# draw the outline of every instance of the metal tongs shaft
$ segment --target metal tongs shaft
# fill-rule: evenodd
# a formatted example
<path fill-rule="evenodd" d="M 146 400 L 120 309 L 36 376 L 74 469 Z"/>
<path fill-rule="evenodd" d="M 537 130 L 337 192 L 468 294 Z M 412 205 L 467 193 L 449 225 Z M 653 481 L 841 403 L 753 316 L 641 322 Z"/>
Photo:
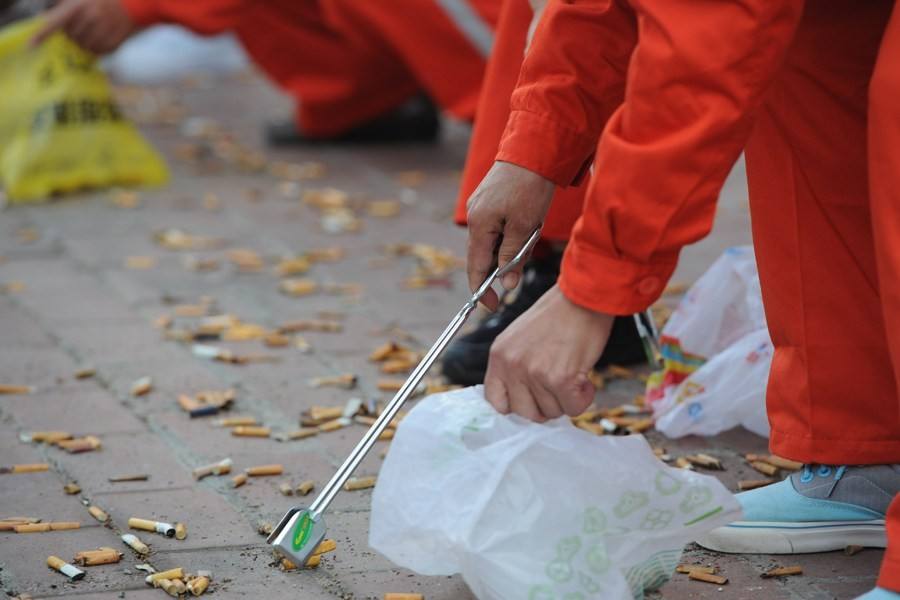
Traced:
<path fill-rule="evenodd" d="M 475 292 L 468 301 L 459 311 L 373 424 L 334 475 L 321 491 L 309 509 L 313 520 L 317 520 L 325 511 L 340 490 L 373 446 L 381 434 L 396 416 L 403 405 L 414 392 L 425 375 L 474 310 L 480 300 L 496 280 L 504 275 L 524 260 L 541 235 L 538 227 L 531 235 L 516 256 L 502 267 L 497 267 Z"/>

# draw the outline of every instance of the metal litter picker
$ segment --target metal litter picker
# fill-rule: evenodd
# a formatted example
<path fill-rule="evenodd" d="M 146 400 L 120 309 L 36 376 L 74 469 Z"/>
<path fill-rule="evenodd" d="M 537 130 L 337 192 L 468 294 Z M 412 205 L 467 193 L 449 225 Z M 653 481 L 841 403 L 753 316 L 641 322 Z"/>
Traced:
<path fill-rule="evenodd" d="M 523 261 L 539 238 L 541 229 L 536 229 L 517 255 L 504 266 L 496 268 L 459 311 L 396 394 L 331 479 L 308 508 L 294 507 L 286 513 L 267 539 L 275 550 L 299 566 L 304 565 L 325 537 L 326 529 L 324 513 L 336 495 L 371 449 L 378 438 L 413 393 L 427 372 L 475 309 L 478 303 L 495 281 Z"/>

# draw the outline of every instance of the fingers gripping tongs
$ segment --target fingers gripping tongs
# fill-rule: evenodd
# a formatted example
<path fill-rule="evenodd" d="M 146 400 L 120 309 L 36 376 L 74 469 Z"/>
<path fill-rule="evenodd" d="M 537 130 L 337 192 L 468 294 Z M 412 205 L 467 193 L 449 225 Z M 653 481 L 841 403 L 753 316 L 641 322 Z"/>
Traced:
<path fill-rule="evenodd" d="M 416 389 L 427 372 L 475 309 L 478 303 L 494 282 L 521 263 L 527 256 L 541 235 L 538 227 L 532 234 L 517 255 L 502 267 L 497 267 L 463 306 L 411 374 L 331 479 L 308 508 L 294 507 L 286 513 L 266 540 L 276 551 L 299 566 L 304 565 L 325 537 L 326 525 L 323 514 L 336 495 L 371 449 L 378 438 Z"/>

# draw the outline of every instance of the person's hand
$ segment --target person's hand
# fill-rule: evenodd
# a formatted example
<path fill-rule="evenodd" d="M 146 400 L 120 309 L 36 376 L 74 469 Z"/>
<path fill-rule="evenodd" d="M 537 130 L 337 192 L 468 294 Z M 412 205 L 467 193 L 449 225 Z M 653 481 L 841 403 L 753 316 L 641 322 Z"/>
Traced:
<path fill-rule="evenodd" d="M 43 25 L 31 40 L 32 46 L 37 46 L 57 31 L 63 31 L 76 43 L 84 49 L 97 54 L 105 54 L 113 51 L 138 28 L 122 4 L 120 0 L 64 0 L 45 13 Z"/>
<path fill-rule="evenodd" d="M 589 407 L 593 401 L 595 389 L 587 376 L 606 346 L 615 316 L 594 312 L 574 304 L 565 297 L 558 287 L 554 286 L 531 307 L 510 325 L 492 344 L 485 382 L 485 395 L 492 406 L 501 413 L 515 413 L 531 420 L 540 422 L 563 415 L 576 416 Z"/>
<path fill-rule="evenodd" d="M 510 163 L 496 162 L 469 199 L 467 220 L 469 232 L 467 266 L 469 285 L 473 292 L 481 285 L 494 265 L 495 251 L 498 265 L 503 266 L 513 258 L 524 245 L 535 229 L 542 224 L 550 205 L 554 190 L 554 183 L 533 172 Z M 518 284 L 524 260 L 516 268 L 505 274 L 501 281 L 504 288 L 511 290 Z M 489 290 L 482 299 L 482 303 L 490 310 L 496 310 L 499 300 L 494 290 Z M 502 237 L 498 250 L 496 242 Z"/>

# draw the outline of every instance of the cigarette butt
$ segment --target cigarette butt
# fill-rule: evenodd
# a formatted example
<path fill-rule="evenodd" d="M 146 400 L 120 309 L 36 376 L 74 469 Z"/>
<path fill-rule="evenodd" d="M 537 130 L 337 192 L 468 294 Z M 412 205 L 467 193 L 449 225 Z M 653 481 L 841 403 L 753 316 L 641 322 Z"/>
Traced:
<path fill-rule="evenodd" d="M 312 280 L 303 278 L 289 278 L 281 281 L 279 285 L 279 290 L 284 293 L 291 296 L 302 296 L 311 294 L 317 291 L 319 287 L 318 283 Z"/>
<path fill-rule="evenodd" d="M 354 417 L 354 421 L 359 424 L 364 425 L 370 427 L 375 423 L 377 419 L 373 417 L 366 415 L 358 415 Z"/>
<path fill-rule="evenodd" d="M 693 470 L 694 468 L 691 462 L 687 458 L 683 457 L 677 457 L 674 462 L 675 466 L 679 468 L 689 470 Z"/>
<path fill-rule="evenodd" d="M 777 481 L 773 479 L 765 479 L 763 480 L 742 480 L 738 482 L 738 487 L 739 491 L 747 491 L 758 488 L 766 486 L 772 484 Z"/>
<path fill-rule="evenodd" d="M 109 515 L 105 511 L 94 505 L 88 507 L 89 513 L 98 521 L 105 524 L 109 519 Z"/>
<path fill-rule="evenodd" d="M 264 344 L 268 347 L 274 348 L 287 347 L 290 343 L 291 340 L 285 335 L 278 333 L 270 333 L 263 338 Z"/>
<path fill-rule="evenodd" d="M 205 592 L 209 584 L 209 579 L 204 576 L 199 576 L 190 580 L 187 585 L 188 591 L 194 596 L 200 596 Z"/>
<path fill-rule="evenodd" d="M 797 565 L 793 566 L 776 567 L 760 575 L 763 578 L 769 578 L 799 575 L 803 574 L 802 566 Z"/>
<path fill-rule="evenodd" d="M 182 579 L 184 576 L 183 567 L 178 567 L 168 570 L 159 572 L 149 575 L 145 578 L 145 581 L 150 584 L 163 579 Z"/>
<path fill-rule="evenodd" d="M 379 435 L 378 440 L 381 441 L 389 441 L 394 438 L 395 432 L 393 429 L 386 429 Z"/>
<path fill-rule="evenodd" d="M 344 427 L 344 423 L 341 417 L 333 420 L 326 422 L 318 426 L 319 431 L 324 432 L 329 432 L 334 431 L 340 429 Z"/>
<path fill-rule="evenodd" d="M 49 567 L 67 576 L 72 582 L 84 578 L 85 572 L 55 556 L 50 555 L 47 559 L 47 563 Z"/>
<path fill-rule="evenodd" d="M 312 491 L 315 486 L 314 480 L 305 480 L 298 485 L 296 489 L 296 493 L 301 496 L 306 496 Z"/>
<path fill-rule="evenodd" d="M 315 435 L 319 432 L 318 428 L 305 427 L 291 432 L 277 434 L 276 436 L 279 440 L 286 441 L 292 441 L 307 438 Z"/>
<path fill-rule="evenodd" d="M 688 573 L 689 579 L 703 582 L 721 585 L 727 584 L 728 580 L 726 577 L 713 574 L 710 574 L 698 571 L 692 571 Z"/>
<path fill-rule="evenodd" d="M 273 530 L 274 526 L 271 522 L 261 520 L 257 522 L 257 531 L 260 535 L 264 535 L 266 536 L 270 534 Z"/>
<path fill-rule="evenodd" d="M 152 379 L 148 376 L 138 378 L 132 385 L 131 392 L 134 397 L 142 396 L 150 392 L 153 386 Z"/>
<path fill-rule="evenodd" d="M 179 598 L 184 595 L 187 591 L 187 587 L 185 583 L 180 579 L 170 579 L 169 582 L 170 582 L 169 586 L 165 587 L 164 590 L 167 593 L 172 597 Z"/>
<path fill-rule="evenodd" d="M 292 496 L 294 491 L 290 483 L 286 482 L 282 482 L 279 486 L 279 489 L 282 495 L 288 496 Z"/>
<path fill-rule="evenodd" d="M 175 538 L 178 540 L 184 540 L 187 536 L 187 532 L 186 527 L 183 523 L 179 522 L 175 524 Z"/>
<path fill-rule="evenodd" d="M 16 385 L 6 384 L 0 384 L 0 394 L 31 394 L 35 389 L 31 386 Z"/>
<path fill-rule="evenodd" d="M 319 377 L 311 379 L 309 383 L 310 386 L 315 388 L 326 387 L 337 387 L 347 389 L 352 389 L 356 386 L 358 378 L 353 374 L 343 374 L 335 376 Z"/>
<path fill-rule="evenodd" d="M 131 517 L 128 521 L 128 525 L 130 528 L 154 532 L 162 534 L 168 537 L 175 537 L 175 527 L 171 524 L 164 522 L 160 522 L 144 519 Z"/>
<path fill-rule="evenodd" d="M 381 372 L 387 374 L 395 374 L 406 373 L 418 364 L 415 361 L 404 358 L 400 358 L 398 359 L 392 359 L 384 362 L 380 368 Z"/>
<path fill-rule="evenodd" d="M 692 572 L 698 572 L 708 574 L 716 574 L 716 568 L 714 567 L 699 565 L 695 565 L 681 564 L 676 567 L 676 570 L 678 573 L 689 574 Z"/>
<path fill-rule="evenodd" d="M 864 550 L 864 546 L 858 545 L 847 545 L 844 550 L 844 554 L 848 556 L 852 556 L 861 552 Z"/>
<path fill-rule="evenodd" d="M 97 550 L 78 552 L 74 558 L 74 563 L 86 566 L 92 566 L 117 563 L 121 559 L 122 554 L 111 548 L 101 548 Z"/>
<path fill-rule="evenodd" d="M 335 407 L 313 406 L 309 412 L 312 419 L 324 421 L 336 419 L 341 417 L 343 413 L 343 407 Z"/>
<path fill-rule="evenodd" d="M 419 593 L 405 593 L 391 592 L 387 592 L 383 596 L 384 600 L 424 600 L 424 595 Z"/>
<path fill-rule="evenodd" d="M 750 463 L 751 467 L 761 473 L 768 476 L 774 476 L 778 471 L 778 467 L 762 461 L 754 461 Z"/>
<path fill-rule="evenodd" d="M 235 488 L 241 487 L 243 485 L 247 482 L 248 477 L 246 473 L 242 473 L 237 475 L 232 478 L 232 487 Z"/>
<path fill-rule="evenodd" d="M 177 401 L 179 405 L 185 412 L 192 413 L 198 410 L 203 407 L 203 404 L 199 402 L 194 398 L 188 395 L 184 394 L 179 394 Z"/>
<path fill-rule="evenodd" d="M 635 377 L 634 371 L 630 369 L 617 365 L 613 364 L 608 366 L 606 370 L 606 374 L 611 377 L 619 378 L 624 379 L 631 379 Z"/>
<path fill-rule="evenodd" d="M 149 547 L 133 534 L 123 534 L 121 537 L 122 541 L 130 547 L 136 552 L 141 555 L 147 555 L 150 551 Z"/>
<path fill-rule="evenodd" d="M 173 586 L 171 580 L 164 579 L 153 580 L 152 585 L 156 588 L 161 588 L 164 592 L 169 593 Z"/>
<path fill-rule="evenodd" d="M 73 482 L 71 482 L 64 485 L 64 492 L 69 495 L 74 495 L 80 493 L 81 489 L 79 485 Z"/>
<path fill-rule="evenodd" d="M 32 442 L 39 442 L 53 444 L 63 440 L 67 440 L 72 438 L 72 436 L 69 432 L 59 431 L 40 431 L 36 432 L 32 432 L 29 436 Z"/>
<path fill-rule="evenodd" d="M 31 473 L 49 471 L 49 464 L 45 463 L 34 463 L 32 464 L 24 464 L 14 465 L 10 468 L 9 472 L 13 474 Z"/>
<path fill-rule="evenodd" d="M 80 529 L 81 524 L 78 522 L 50 522 L 49 524 L 52 531 L 72 530 L 76 529 Z"/>
<path fill-rule="evenodd" d="M 336 548 L 336 541 L 332 539 L 324 539 L 315 550 L 312 555 L 318 555 L 334 551 Z"/>
<path fill-rule="evenodd" d="M 646 418 L 644 419 L 640 419 L 634 422 L 626 428 L 632 433 L 641 433 L 653 427 L 654 423 L 654 418 Z"/>
<path fill-rule="evenodd" d="M 286 558 L 282 558 L 279 564 L 280 568 L 284 571 L 288 571 L 295 570 L 297 567 L 295 563 Z"/>
<path fill-rule="evenodd" d="M 699 453 L 697 454 L 684 456 L 691 464 L 709 469 L 720 470 L 724 470 L 720 460 L 709 455 Z"/>
<path fill-rule="evenodd" d="M 93 368 L 85 368 L 78 370 L 74 374 L 75 379 L 86 379 L 92 377 L 96 374 L 96 370 Z"/>
<path fill-rule="evenodd" d="M 266 438 L 271 435 L 271 429 L 267 427 L 255 426 L 237 426 L 232 429 L 231 432 L 233 436 L 244 437 L 257 437 Z"/>
<path fill-rule="evenodd" d="M 56 442 L 56 445 L 70 453 L 78 453 L 96 450 L 100 448 L 102 445 L 99 439 L 94 436 L 85 436 L 85 437 L 68 440 L 63 440 Z"/>
<path fill-rule="evenodd" d="M 380 379 L 377 383 L 377 388 L 382 391 L 395 392 L 401 389 L 405 382 L 404 380 L 396 379 Z"/>
<path fill-rule="evenodd" d="M 401 346 L 395 342 L 388 342 L 377 347 L 369 356 L 369 360 L 373 362 L 380 362 L 385 360 L 391 356 L 394 353 L 401 349 Z"/>
<path fill-rule="evenodd" d="M 766 458 L 768 458 L 768 455 L 757 454 L 753 453 L 748 453 L 743 456 L 748 462 L 759 461 L 765 461 Z"/>
<path fill-rule="evenodd" d="M 46 532 L 51 530 L 51 523 L 24 523 L 22 524 L 17 524 L 13 526 L 13 530 L 17 533 L 25 533 Z"/>
<path fill-rule="evenodd" d="M 762 459 L 762 460 L 781 469 L 789 471 L 798 471 L 803 467 L 803 463 L 787 459 L 774 455 L 769 455 Z"/>
<path fill-rule="evenodd" d="M 317 554 L 310 556 L 307 560 L 305 564 L 305 568 L 314 568 L 318 567 L 321 561 L 321 556 Z"/>
<path fill-rule="evenodd" d="M 375 476 L 367 476 L 369 477 L 351 478 L 345 483 L 344 488 L 347 491 L 352 491 L 365 489 L 374 487 L 377 479 Z"/>
<path fill-rule="evenodd" d="M 601 436 L 605 434 L 605 430 L 603 426 L 599 424 L 585 421 L 579 421 L 575 423 L 576 427 L 595 435 Z"/>
<path fill-rule="evenodd" d="M 108 481 L 113 483 L 130 482 L 141 481 L 145 481 L 149 480 L 149 474 L 129 474 L 127 475 L 123 475 L 111 477 L 108 478 Z"/>
<path fill-rule="evenodd" d="M 281 475 L 283 472 L 283 465 L 279 464 L 272 464 L 268 465 L 264 465 L 247 468 L 245 473 L 250 476 L 264 476 Z"/>
<path fill-rule="evenodd" d="M 255 417 L 247 416 L 235 416 L 220 419 L 214 422 L 215 425 L 223 427 L 250 426 L 257 425 L 258 421 Z"/>
<path fill-rule="evenodd" d="M 192 472 L 194 478 L 199 480 L 210 475 L 220 475 L 230 473 L 233 463 L 233 462 L 230 458 L 226 458 L 218 462 L 196 468 Z"/>

